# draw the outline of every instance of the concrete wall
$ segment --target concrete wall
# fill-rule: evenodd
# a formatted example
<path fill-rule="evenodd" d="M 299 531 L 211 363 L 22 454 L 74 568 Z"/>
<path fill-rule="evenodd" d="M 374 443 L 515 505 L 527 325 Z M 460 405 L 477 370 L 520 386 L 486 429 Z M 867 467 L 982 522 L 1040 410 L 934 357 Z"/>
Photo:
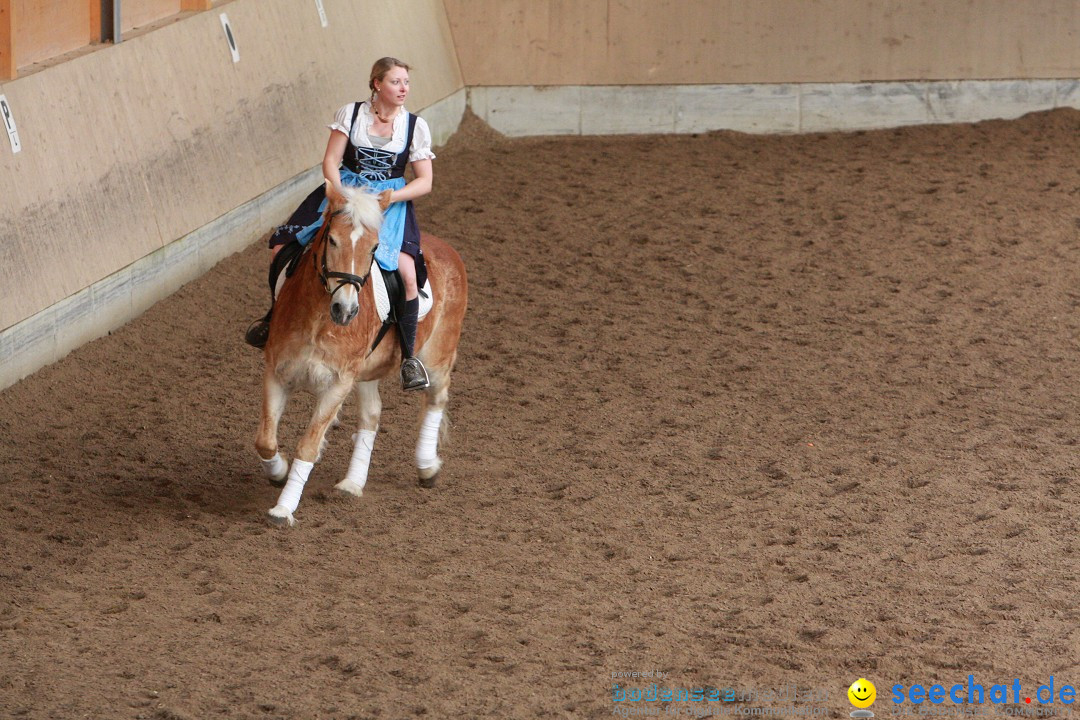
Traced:
<path fill-rule="evenodd" d="M 473 86 L 546 86 L 720 84 L 845 83 L 885 81 L 1080 77 L 1080 4 L 1074 0 L 445 0 L 466 85 Z"/>
<path fill-rule="evenodd" d="M 750 133 L 791 133 L 860 130 L 920 124 L 964 122 L 1014 118 L 1030 112 L 1065 107 L 1080 109 L 1080 80 L 1050 80 L 931 81 L 864 83 L 588 86 L 534 87 L 530 86 L 474 87 L 468 89 L 469 105 L 478 116 L 501 133 L 510 136 L 687 133 L 726 129 Z"/>

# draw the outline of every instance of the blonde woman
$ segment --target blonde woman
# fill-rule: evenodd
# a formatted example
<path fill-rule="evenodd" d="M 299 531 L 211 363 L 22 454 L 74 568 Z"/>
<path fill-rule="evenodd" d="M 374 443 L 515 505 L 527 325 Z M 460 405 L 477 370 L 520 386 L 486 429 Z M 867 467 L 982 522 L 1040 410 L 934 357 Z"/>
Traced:
<path fill-rule="evenodd" d="M 339 191 L 344 187 L 366 187 L 376 192 L 391 189 L 391 204 L 386 210 L 375 259 L 384 270 L 399 272 L 405 289 L 405 308 L 398 322 L 404 357 L 401 369 L 402 387 L 407 390 L 424 389 L 430 385 L 426 370 L 414 353 L 419 304 L 418 288 L 423 286 L 425 273 L 419 231 L 411 201 L 430 192 L 433 182 L 431 133 L 425 121 L 404 108 L 409 91 L 409 65 L 395 58 L 385 56 L 373 64 L 369 80 L 370 97 L 366 101 L 347 104 L 339 109 L 332 124 L 323 162 L 324 177 Z M 291 245 L 290 254 L 297 255 L 299 247 L 307 244 L 318 229 L 325 204 L 325 186 L 320 186 L 301 205 L 286 224 L 277 229 L 269 243 L 275 252 Z M 249 328 L 246 340 L 255 347 L 263 347 L 268 337 L 272 307 L 266 317 Z M 404 173 L 407 166 L 412 168 L 413 180 L 405 182 Z M 277 279 L 274 271 L 271 280 L 271 288 Z"/>

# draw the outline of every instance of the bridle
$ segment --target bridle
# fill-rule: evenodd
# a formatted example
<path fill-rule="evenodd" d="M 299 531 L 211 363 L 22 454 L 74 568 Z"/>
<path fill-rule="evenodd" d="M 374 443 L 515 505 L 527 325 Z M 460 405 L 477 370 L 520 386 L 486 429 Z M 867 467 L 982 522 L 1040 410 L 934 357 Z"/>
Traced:
<path fill-rule="evenodd" d="M 321 253 L 321 268 L 313 252 L 312 256 L 313 262 L 325 290 L 332 296 L 343 287 L 348 286 L 354 287 L 359 297 L 362 288 L 370 275 L 370 262 L 367 266 L 369 271 L 363 276 L 340 272 L 332 272 L 328 270 L 326 259 L 329 243 L 330 219 L 346 211 L 342 209 L 331 213 L 330 218 L 323 224 L 323 249 Z M 331 279 L 339 280 L 338 284 L 331 290 Z M 377 246 L 371 252 L 373 259 Z"/>

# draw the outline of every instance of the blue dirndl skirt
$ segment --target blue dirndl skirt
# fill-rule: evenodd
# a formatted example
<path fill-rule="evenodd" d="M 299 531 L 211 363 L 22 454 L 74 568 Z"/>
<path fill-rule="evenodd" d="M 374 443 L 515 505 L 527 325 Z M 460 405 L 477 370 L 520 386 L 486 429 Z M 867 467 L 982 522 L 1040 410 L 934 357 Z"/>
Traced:
<path fill-rule="evenodd" d="M 405 252 L 416 259 L 421 257 L 419 230 L 411 201 L 393 203 L 385 210 L 375 259 L 381 267 L 389 272 L 397 269 L 399 252 Z M 306 246 L 315 235 L 322 223 L 322 216 L 328 202 L 325 193 L 325 183 L 319 185 L 301 204 L 286 223 L 276 228 L 268 243 L 271 248 L 294 241 Z M 376 194 L 388 189 L 398 190 L 407 184 L 403 177 L 377 181 L 368 181 L 343 166 L 340 171 L 342 185 L 349 187 L 363 187 Z"/>

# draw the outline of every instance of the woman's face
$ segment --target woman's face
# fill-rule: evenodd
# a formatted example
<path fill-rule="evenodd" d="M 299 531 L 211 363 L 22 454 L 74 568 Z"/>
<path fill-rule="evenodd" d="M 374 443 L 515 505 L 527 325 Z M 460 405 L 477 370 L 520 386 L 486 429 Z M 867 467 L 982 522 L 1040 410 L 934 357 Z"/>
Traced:
<path fill-rule="evenodd" d="M 376 81 L 376 92 L 383 106 L 400 106 L 404 105 L 409 89 L 409 80 L 408 71 L 404 68 L 395 66 L 387 72 L 381 81 Z"/>

